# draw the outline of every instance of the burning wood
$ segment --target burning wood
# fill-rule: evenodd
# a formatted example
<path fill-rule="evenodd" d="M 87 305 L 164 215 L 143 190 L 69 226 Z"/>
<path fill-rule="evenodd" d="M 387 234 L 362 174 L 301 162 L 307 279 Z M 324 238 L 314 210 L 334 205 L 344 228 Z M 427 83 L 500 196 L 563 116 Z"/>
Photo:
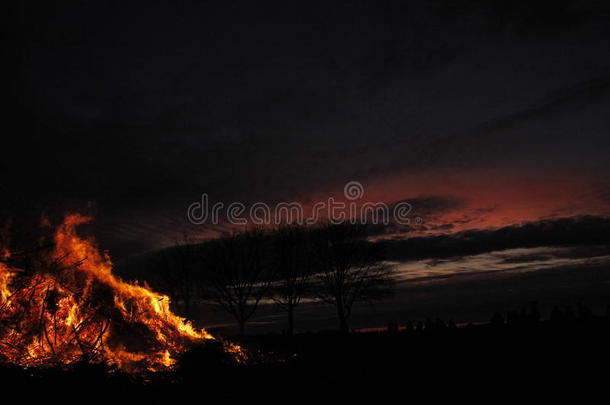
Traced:
<path fill-rule="evenodd" d="M 100 254 L 93 240 L 78 237 L 75 227 L 92 219 L 79 215 L 68 215 L 55 232 L 53 248 L 39 260 L 33 260 L 30 265 L 19 268 L 10 264 L 10 254 L 4 248 L 0 265 L 0 360 L 24 366 L 41 366 L 57 364 L 68 364 L 78 361 L 104 362 L 130 372 L 155 371 L 174 365 L 176 357 L 194 343 L 215 338 L 203 329 L 197 331 L 187 319 L 176 316 L 170 309 L 170 301 L 167 296 L 153 291 L 147 286 L 124 282 L 112 274 L 112 265 L 108 255 Z M 225 349 L 243 357 L 239 346 L 227 344 Z"/>

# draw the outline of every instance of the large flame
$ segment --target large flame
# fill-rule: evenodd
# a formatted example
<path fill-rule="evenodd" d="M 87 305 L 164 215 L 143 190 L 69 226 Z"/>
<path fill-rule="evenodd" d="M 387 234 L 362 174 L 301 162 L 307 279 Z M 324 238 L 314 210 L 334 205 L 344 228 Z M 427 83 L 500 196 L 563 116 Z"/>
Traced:
<path fill-rule="evenodd" d="M 79 237 L 75 231 L 75 226 L 90 221 L 89 217 L 74 214 L 68 215 L 55 232 L 53 249 L 46 259 L 32 264 L 33 268 L 21 269 L 7 265 L 7 260 L 0 261 L 0 357 L 9 362 L 27 366 L 62 363 L 66 364 L 81 360 L 106 362 L 127 371 L 154 371 L 173 365 L 176 357 L 192 343 L 214 338 L 203 329 L 197 330 L 186 320 L 172 313 L 168 296 L 153 291 L 145 285 L 126 283 L 112 274 L 112 265 L 108 256 L 100 254 L 93 240 Z M 230 346 L 228 350 L 239 350 L 238 346 Z M 4 259 L 8 259 L 8 253 L 4 253 Z"/>

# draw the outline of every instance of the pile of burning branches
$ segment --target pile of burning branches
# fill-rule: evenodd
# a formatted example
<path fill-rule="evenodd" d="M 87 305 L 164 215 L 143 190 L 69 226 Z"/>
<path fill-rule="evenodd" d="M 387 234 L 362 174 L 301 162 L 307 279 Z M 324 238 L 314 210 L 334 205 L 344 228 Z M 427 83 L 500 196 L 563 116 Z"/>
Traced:
<path fill-rule="evenodd" d="M 112 274 L 112 265 L 108 255 L 100 254 L 93 240 L 82 238 L 76 234 L 75 227 L 90 220 L 90 218 L 76 214 L 67 216 L 54 233 L 51 247 L 26 259 L 13 256 L 7 248 L 0 248 L 0 361 L 30 367 L 72 363 L 82 361 L 105 363 L 129 372 L 158 371 L 172 366 L 176 358 L 193 344 L 214 338 L 204 330 L 197 330 L 186 319 L 176 316 L 170 309 L 170 301 L 167 296 L 155 292 L 146 286 L 124 282 Z M 237 358 L 243 357 L 240 347 L 226 342 L 225 348 Z"/>

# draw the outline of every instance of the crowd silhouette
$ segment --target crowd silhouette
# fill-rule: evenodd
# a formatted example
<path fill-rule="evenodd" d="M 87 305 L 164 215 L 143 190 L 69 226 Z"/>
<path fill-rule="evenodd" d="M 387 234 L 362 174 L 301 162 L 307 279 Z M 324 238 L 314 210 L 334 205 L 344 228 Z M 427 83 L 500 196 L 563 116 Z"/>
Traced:
<path fill-rule="evenodd" d="M 494 312 L 489 322 L 479 323 L 475 326 L 498 328 L 524 329 L 529 328 L 534 328 L 541 325 L 562 328 L 578 325 L 582 326 L 592 322 L 602 323 L 605 321 L 610 322 L 610 303 L 607 307 L 604 315 L 595 315 L 589 306 L 581 302 L 576 304 L 576 310 L 570 305 L 561 306 L 554 305 L 547 320 L 542 320 L 537 301 L 532 301 L 528 305 L 516 310 L 509 310 L 504 314 L 500 312 Z M 454 330 L 459 327 L 452 319 L 445 321 L 439 318 L 432 319 L 428 318 L 424 321 L 407 321 L 402 325 L 393 321 L 388 322 L 386 331 L 390 334 L 402 333 L 408 335 L 419 335 L 445 332 L 449 330 Z M 474 327 L 473 322 L 462 326 L 469 327 Z"/>

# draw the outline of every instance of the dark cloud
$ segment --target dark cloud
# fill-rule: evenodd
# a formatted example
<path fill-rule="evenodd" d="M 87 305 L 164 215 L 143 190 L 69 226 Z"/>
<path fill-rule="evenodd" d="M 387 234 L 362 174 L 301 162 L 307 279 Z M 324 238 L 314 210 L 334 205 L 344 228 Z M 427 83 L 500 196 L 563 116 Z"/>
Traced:
<path fill-rule="evenodd" d="M 505 257 L 502 259 L 502 263 L 511 264 L 526 263 L 538 261 L 549 261 L 557 259 L 588 259 L 603 256 L 610 256 L 610 245 L 594 245 L 586 246 L 572 246 L 568 249 L 555 250 L 551 250 L 541 253 L 529 253 Z M 602 243 L 607 243 L 607 241 L 603 241 Z"/>
<path fill-rule="evenodd" d="M 569 246 L 580 245 L 584 247 L 573 251 L 574 257 L 584 257 L 599 254 L 597 245 L 610 244 L 610 219 L 599 217 L 580 217 L 576 218 L 566 218 L 529 223 L 521 226 L 511 226 L 493 230 L 471 230 L 449 235 L 428 236 L 379 241 L 392 260 L 410 260 L 428 258 L 448 258 L 516 248 L 527 248 L 545 246 Z M 606 247 L 601 250 L 606 251 Z"/>

